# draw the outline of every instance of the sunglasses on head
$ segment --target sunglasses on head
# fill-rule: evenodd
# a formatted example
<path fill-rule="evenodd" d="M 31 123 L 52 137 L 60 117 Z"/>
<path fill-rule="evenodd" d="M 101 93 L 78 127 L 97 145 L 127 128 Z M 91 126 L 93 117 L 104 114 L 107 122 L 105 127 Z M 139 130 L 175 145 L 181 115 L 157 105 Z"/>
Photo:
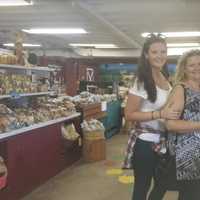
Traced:
<path fill-rule="evenodd" d="M 166 37 L 166 36 L 160 33 L 151 33 L 147 35 L 147 38 L 161 38 L 165 39 Z"/>

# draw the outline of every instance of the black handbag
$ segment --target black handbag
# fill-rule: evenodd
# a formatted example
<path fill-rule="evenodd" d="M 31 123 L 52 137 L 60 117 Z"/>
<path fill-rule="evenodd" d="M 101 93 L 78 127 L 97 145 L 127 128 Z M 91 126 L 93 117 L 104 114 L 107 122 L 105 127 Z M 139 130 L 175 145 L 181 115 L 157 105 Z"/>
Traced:
<path fill-rule="evenodd" d="M 155 181 L 161 186 L 166 188 L 166 190 L 179 190 L 179 185 L 177 180 L 176 167 L 176 158 L 175 147 L 177 144 L 177 135 L 175 135 L 175 136 L 171 142 L 170 144 L 169 139 L 169 133 L 166 131 L 164 136 L 168 142 L 167 149 L 167 153 L 165 154 L 158 154 L 158 163 L 155 169 Z M 181 84 L 184 90 L 184 105 L 186 101 L 185 89 L 185 86 Z M 181 120 L 183 116 L 183 111 L 180 118 Z"/>
<path fill-rule="evenodd" d="M 165 141 L 165 146 L 167 150 L 168 151 L 164 154 L 160 154 L 162 153 L 157 154 L 157 160 L 158 158 L 157 164 L 155 170 L 155 178 L 156 184 L 158 184 L 160 185 L 167 190 L 178 190 L 178 183 L 176 173 L 176 161 L 175 152 L 172 152 L 172 147 L 173 149 L 175 144 L 176 146 L 177 140 L 177 135 L 174 137 L 172 143 L 169 143 L 169 137 L 167 130 L 164 135 Z M 167 140 L 168 142 L 166 142 Z"/>
<path fill-rule="evenodd" d="M 176 176 L 176 163 L 175 156 L 170 155 L 168 151 L 167 153 L 162 155 L 158 155 L 158 163 L 155 169 L 155 179 L 156 183 L 160 185 L 167 190 L 178 190 L 178 182 Z"/>

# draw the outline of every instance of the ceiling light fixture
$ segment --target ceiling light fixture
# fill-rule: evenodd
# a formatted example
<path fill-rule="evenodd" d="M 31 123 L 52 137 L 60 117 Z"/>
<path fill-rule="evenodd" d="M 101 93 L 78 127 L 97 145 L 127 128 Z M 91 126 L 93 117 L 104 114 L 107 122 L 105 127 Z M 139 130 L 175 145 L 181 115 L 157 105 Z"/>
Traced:
<path fill-rule="evenodd" d="M 33 44 L 23 43 L 23 47 L 40 47 L 43 45 L 39 44 Z M 2 45 L 9 47 L 13 47 L 16 45 L 13 43 L 6 43 Z"/>
<path fill-rule="evenodd" d="M 193 49 L 199 49 L 200 51 L 200 47 L 183 47 L 185 48 L 181 47 L 183 48 L 180 47 L 178 48 L 168 48 L 168 55 L 170 56 L 181 55 L 185 52 Z"/>
<path fill-rule="evenodd" d="M 75 47 L 86 47 L 101 48 L 117 48 L 119 47 L 114 44 L 91 44 L 77 43 L 71 43 L 68 45 Z"/>
<path fill-rule="evenodd" d="M 161 32 L 161 34 L 167 37 L 200 37 L 200 32 L 198 31 L 194 31 L 192 32 Z M 142 33 L 141 35 L 142 37 L 146 37 L 151 33 L 146 32 L 144 33 Z M 157 34 L 157 32 L 153 32 L 156 34 Z"/>
<path fill-rule="evenodd" d="M 24 6 L 33 5 L 33 1 L 29 0 L 0 0 L 0 6 Z"/>
<path fill-rule="evenodd" d="M 167 47 L 199 47 L 200 45 L 200 43 L 167 43 Z"/>
<path fill-rule="evenodd" d="M 87 33 L 84 29 L 80 28 L 35 28 L 31 29 L 23 29 L 22 31 L 32 34 L 83 34 Z"/>

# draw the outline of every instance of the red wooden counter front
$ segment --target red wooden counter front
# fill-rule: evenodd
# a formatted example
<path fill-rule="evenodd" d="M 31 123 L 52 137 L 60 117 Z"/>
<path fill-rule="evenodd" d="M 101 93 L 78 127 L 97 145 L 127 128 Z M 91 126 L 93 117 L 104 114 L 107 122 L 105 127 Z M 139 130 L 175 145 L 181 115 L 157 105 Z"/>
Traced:
<path fill-rule="evenodd" d="M 8 168 L 8 182 L 7 187 L 0 191 L 0 200 L 14 200 L 19 199 L 23 196 L 31 191 L 39 185 L 43 183 L 50 178 L 55 175 L 63 169 L 70 165 L 76 161 L 81 158 L 81 148 L 78 144 L 77 140 L 73 142 L 64 140 L 61 136 L 61 129 L 60 127 L 62 123 L 70 123 L 74 122 L 77 130 L 80 134 L 80 116 L 78 115 L 76 116 L 58 123 L 52 124 L 44 127 L 38 128 L 13 136 L 5 138 L 0 142 L 0 154 L 4 157 L 6 164 Z"/>

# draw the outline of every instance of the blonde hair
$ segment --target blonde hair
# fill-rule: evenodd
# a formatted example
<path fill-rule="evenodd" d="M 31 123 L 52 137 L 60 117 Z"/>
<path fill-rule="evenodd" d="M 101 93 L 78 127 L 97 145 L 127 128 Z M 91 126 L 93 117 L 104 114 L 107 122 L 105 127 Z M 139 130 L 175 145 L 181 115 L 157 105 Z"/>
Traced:
<path fill-rule="evenodd" d="M 176 71 L 175 76 L 175 84 L 177 84 L 181 82 L 184 82 L 187 78 L 187 77 L 185 73 L 185 67 L 187 63 L 188 59 L 189 58 L 195 56 L 200 56 L 200 50 L 196 49 L 194 49 L 186 52 L 179 58 Z"/>

